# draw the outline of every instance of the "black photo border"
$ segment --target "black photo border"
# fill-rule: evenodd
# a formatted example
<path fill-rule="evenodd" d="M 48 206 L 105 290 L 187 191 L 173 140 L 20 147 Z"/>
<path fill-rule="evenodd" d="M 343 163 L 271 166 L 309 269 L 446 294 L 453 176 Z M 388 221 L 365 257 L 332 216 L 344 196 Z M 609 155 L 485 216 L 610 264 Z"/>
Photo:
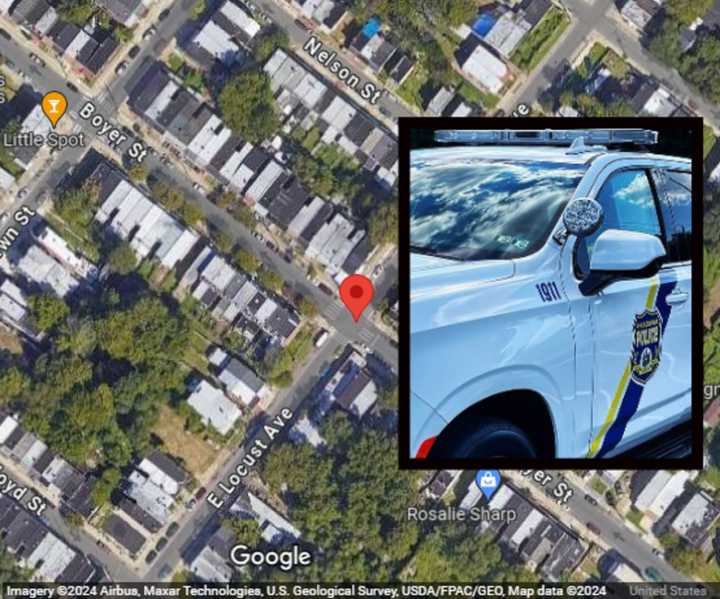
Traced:
<path fill-rule="evenodd" d="M 520 117 L 477 117 L 459 118 L 437 117 L 401 117 L 398 121 L 399 175 L 399 243 L 398 247 L 399 333 L 399 379 L 398 448 L 400 469 L 423 470 L 456 469 L 547 469 L 551 470 L 596 468 L 635 470 L 664 469 L 701 470 L 703 466 L 703 298 L 703 196 L 704 186 L 703 163 L 703 119 L 699 117 Z M 694 141 L 692 148 L 692 224 L 693 228 L 692 257 L 692 385 L 691 410 L 692 450 L 688 457 L 675 459 L 671 458 L 646 459 L 623 456 L 611 458 L 540 458 L 531 460 L 506 458 L 469 459 L 439 458 L 416 458 L 409 455 L 410 437 L 410 312 L 409 163 L 411 144 L 411 130 L 416 129 L 457 129 L 461 130 L 536 129 L 632 128 L 652 129 L 661 132 L 669 128 L 670 123 L 674 127 L 686 127 L 692 130 Z"/>

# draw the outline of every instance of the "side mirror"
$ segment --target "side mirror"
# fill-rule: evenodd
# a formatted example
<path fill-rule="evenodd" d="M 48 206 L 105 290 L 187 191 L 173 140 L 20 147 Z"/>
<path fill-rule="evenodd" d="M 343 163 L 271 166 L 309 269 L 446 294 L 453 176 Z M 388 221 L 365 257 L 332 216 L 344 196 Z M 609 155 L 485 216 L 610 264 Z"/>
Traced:
<path fill-rule="evenodd" d="M 587 197 L 581 197 L 573 200 L 567 205 L 563 213 L 563 223 L 568 233 L 580 237 L 585 237 L 593 234 L 601 226 L 604 216 L 602 206 L 594 199 Z"/>
<path fill-rule="evenodd" d="M 590 273 L 579 285 L 580 292 L 586 296 L 595 294 L 614 281 L 620 279 L 646 278 L 655 274 L 660 268 L 659 259 L 666 255 L 665 249 L 661 241 L 655 236 L 645 233 L 608 229 L 601 234 L 595 242 L 590 261 Z"/>
<path fill-rule="evenodd" d="M 647 268 L 659 258 L 664 257 L 666 253 L 663 245 L 657 237 L 650 234 L 612 229 L 608 229 L 598 237 L 593 248 L 590 266 L 590 271 L 619 272 L 637 272 Z"/>

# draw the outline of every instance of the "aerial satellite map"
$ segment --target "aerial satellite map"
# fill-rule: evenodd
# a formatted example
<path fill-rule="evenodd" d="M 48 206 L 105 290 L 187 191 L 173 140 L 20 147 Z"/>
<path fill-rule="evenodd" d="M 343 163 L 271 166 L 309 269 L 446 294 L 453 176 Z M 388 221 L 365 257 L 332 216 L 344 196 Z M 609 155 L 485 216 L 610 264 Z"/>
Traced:
<path fill-rule="evenodd" d="M 0 597 L 205 597 L 652 596 L 720 597 L 720 0 L 0 0 Z M 583 460 L 567 470 L 562 458 Z"/>

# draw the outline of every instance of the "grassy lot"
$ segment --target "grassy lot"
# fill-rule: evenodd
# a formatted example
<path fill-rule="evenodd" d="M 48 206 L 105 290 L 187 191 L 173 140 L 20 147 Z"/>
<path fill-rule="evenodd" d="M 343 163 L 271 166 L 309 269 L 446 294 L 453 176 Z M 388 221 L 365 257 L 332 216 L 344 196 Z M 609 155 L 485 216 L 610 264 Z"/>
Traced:
<path fill-rule="evenodd" d="M 577 74 L 583 79 L 587 79 L 596 66 L 602 61 L 608 51 L 607 47 L 596 41 L 584 58 L 581 64 L 576 69 Z"/>
<path fill-rule="evenodd" d="M 397 95 L 410 104 L 422 109 L 422 99 L 420 95 L 420 91 L 427 81 L 428 74 L 422 65 L 418 64 L 414 70 L 396 91 Z"/>
<path fill-rule="evenodd" d="M 604 495 L 608 487 L 601 481 L 599 477 L 593 476 L 591 482 L 591 486 L 593 490 L 601 496 L 605 496 Z"/>
<path fill-rule="evenodd" d="M 474 86 L 467 81 L 463 79 L 457 92 L 469 102 L 479 104 L 487 109 L 494 109 L 500 99 L 500 97 L 488 91 L 483 91 Z"/>
<path fill-rule="evenodd" d="M 184 419 L 167 406 L 163 406 L 153 431 L 163 442 L 167 451 L 183 460 L 186 467 L 194 477 L 199 478 L 209 469 L 215 457 L 215 449 L 198 437 L 184 430 Z"/>
<path fill-rule="evenodd" d="M 552 7 L 541 20 L 524 38 L 512 54 L 510 58 L 515 65 L 524 70 L 531 71 L 543 58 L 552 47 L 570 23 L 569 19 L 564 11 L 556 7 Z"/>
<path fill-rule="evenodd" d="M 639 529 L 644 530 L 644 528 L 641 524 L 641 521 L 644 515 L 636 507 L 632 506 L 628 512 L 627 511 L 626 517 L 629 521 L 636 525 Z"/>
<path fill-rule="evenodd" d="M 183 355 L 183 361 L 204 375 L 209 377 L 208 361 L 206 353 L 211 343 L 207 338 L 195 331 L 191 331 L 188 344 Z"/>
<path fill-rule="evenodd" d="M 707 157 L 708 154 L 716 142 L 716 138 L 713 131 L 711 127 L 704 125 L 703 132 L 703 158 Z"/>

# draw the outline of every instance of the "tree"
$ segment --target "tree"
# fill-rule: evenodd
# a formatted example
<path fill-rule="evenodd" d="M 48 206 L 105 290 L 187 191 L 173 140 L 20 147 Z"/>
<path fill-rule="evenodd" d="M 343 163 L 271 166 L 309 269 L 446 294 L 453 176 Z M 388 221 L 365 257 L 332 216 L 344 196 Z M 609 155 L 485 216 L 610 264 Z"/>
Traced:
<path fill-rule="evenodd" d="M 94 323 L 88 318 L 81 318 L 72 316 L 62 323 L 58 328 L 55 338 L 55 345 L 61 351 L 66 351 L 71 352 L 79 356 L 87 356 L 93 351 L 97 344 L 97 338 Z"/>
<path fill-rule="evenodd" d="M 84 518 L 78 513 L 73 511 L 69 513 L 65 517 L 66 522 L 71 528 L 76 529 L 82 528 L 84 522 Z"/>
<path fill-rule="evenodd" d="M 218 104 L 225 122 L 234 132 L 247 141 L 256 144 L 274 135 L 279 128 L 280 123 L 275 111 L 274 99 L 267 75 L 261 71 L 245 71 L 229 79 L 223 88 L 218 98 Z"/>
<path fill-rule="evenodd" d="M 666 0 L 663 5 L 667 15 L 666 19 L 670 16 L 684 25 L 689 25 L 699 17 L 703 17 L 713 5 L 713 0 L 694 0 L 690 2 L 687 0 Z"/>
<path fill-rule="evenodd" d="M 29 581 L 32 575 L 32 569 L 21 567 L 16 560 L 16 558 L 3 547 L 0 550 L 0 587 L 4 587 L 6 583 L 12 583 L 25 582 Z"/>
<path fill-rule="evenodd" d="M 145 362 L 166 362 L 180 355 L 187 336 L 187 330 L 178 316 L 171 315 L 168 309 L 159 298 L 152 296 L 141 298 L 134 306 L 110 313 L 98 322 L 98 336 L 99 346 L 112 358 L 118 360 L 128 360 L 131 364 L 138 365 Z"/>
<path fill-rule="evenodd" d="M 243 544 L 249 547 L 256 547 L 261 543 L 262 539 L 261 531 L 257 522 L 254 518 L 224 517 L 221 524 L 232 532 L 234 536 L 234 542 L 238 544 Z"/>
<path fill-rule="evenodd" d="M 121 479 L 121 474 L 119 470 L 115 468 L 108 468 L 103 472 L 101 477 L 93 488 L 91 495 L 93 502 L 97 507 L 101 507 L 109 501 L 113 490 L 117 487 Z"/>
<path fill-rule="evenodd" d="M 232 251 L 233 245 L 233 241 L 231 237 L 226 233 L 218 229 L 214 229 L 211 234 L 213 241 L 221 253 L 228 254 Z"/>
<path fill-rule="evenodd" d="M 275 272 L 263 266 L 258 272 L 257 277 L 258 282 L 265 288 L 276 292 L 280 292 L 284 283 L 282 277 Z"/>
<path fill-rule="evenodd" d="M 304 296 L 300 301 L 298 307 L 301 314 L 306 317 L 311 318 L 317 315 L 318 311 L 316 306 L 311 300 Z"/>
<path fill-rule="evenodd" d="M 371 216 L 369 222 L 369 233 L 370 243 L 374 246 L 385 243 L 398 244 L 398 228 L 399 224 L 398 217 L 398 207 L 396 202 L 392 201 L 382 204 Z"/>
<path fill-rule="evenodd" d="M 398 387 L 394 386 L 393 388 L 383 390 L 380 396 L 380 404 L 385 408 L 396 410 L 398 409 L 398 402 L 399 396 Z"/>
<path fill-rule="evenodd" d="M 283 371 L 279 373 L 274 375 L 269 378 L 269 382 L 274 386 L 280 388 L 286 388 L 290 386 L 293 381 L 293 377 L 291 372 L 287 371 Z"/>
<path fill-rule="evenodd" d="M 261 267 L 261 262 L 254 254 L 242 249 L 237 249 L 233 255 L 233 259 L 236 266 L 242 270 L 249 273 L 255 273 Z"/>
<path fill-rule="evenodd" d="M 39 295 L 31 296 L 29 302 L 32 312 L 34 321 L 39 330 L 44 331 L 48 331 L 52 329 L 69 315 L 69 309 L 61 297 L 48 293 Z"/>
<path fill-rule="evenodd" d="M 58 14 L 65 20 L 80 27 L 84 26 L 96 10 L 95 4 L 93 0 L 62 0 L 57 9 Z"/>
<path fill-rule="evenodd" d="M 255 229 L 256 222 L 253 216 L 251 209 L 243 203 L 237 203 L 232 209 L 233 217 L 247 228 L 252 231 Z"/>
<path fill-rule="evenodd" d="M 477 14 L 477 0 L 439 0 L 429 5 L 430 10 L 434 12 L 434 17 L 444 25 L 448 25 L 452 27 L 457 27 L 471 20 Z"/>
<path fill-rule="evenodd" d="M 196 0 L 191 10 L 191 17 L 195 20 L 199 19 L 202 16 L 206 9 L 206 4 L 205 0 Z"/>
<path fill-rule="evenodd" d="M 238 199 L 236 194 L 230 191 L 225 191 L 220 194 L 217 197 L 216 203 L 219 208 L 227 210 L 236 203 Z"/>
<path fill-rule="evenodd" d="M 30 378 L 17 367 L 11 367 L 0 374 L 0 404 L 5 404 L 10 401 L 21 397 L 30 387 Z"/>
<path fill-rule="evenodd" d="M 204 221 L 204 215 L 202 211 L 195 203 L 188 201 L 184 201 L 178 211 L 183 221 L 190 225 L 196 225 Z"/>
<path fill-rule="evenodd" d="M 122 275 L 126 275 L 133 271 L 137 266 L 137 258 L 134 251 L 127 242 L 122 241 L 115 246 L 115 247 L 108 256 L 108 262 L 110 269 L 114 272 Z"/>
<path fill-rule="evenodd" d="M 127 27 L 121 24 L 116 23 L 112 31 L 113 37 L 118 43 L 122 44 L 131 42 L 133 39 L 134 33 L 133 29 Z"/>
<path fill-rule="evenodd" d="M 253 52 L 255 59 L 258 63 L 263 63 L 274 53 L 277 48 L 287 49 L 289 43 L 288 36 L 284 30 L 273 26 L 265 33 L 260 36 L 255 42 L 255 46 Z"/>
<path fill-rule="evenodd" d="M 70 189 L 59 194 L 55 199 L 54 203 L 56 211 L 61 218 L 70 224 L 85 229 L 93 222 L 95 212 L 94 208 L 98 198 L 99 190 L 99 185 L 94 182 L 91 182 L 81 187 Z"/>
<path fill-rule="evenodd" d="M 143 182 L 147 179 L 148 175 L 148 170 L 140 163 L 135 163 L 127 171 L 128 175 L 132 181 L 139 182 Z"/>

